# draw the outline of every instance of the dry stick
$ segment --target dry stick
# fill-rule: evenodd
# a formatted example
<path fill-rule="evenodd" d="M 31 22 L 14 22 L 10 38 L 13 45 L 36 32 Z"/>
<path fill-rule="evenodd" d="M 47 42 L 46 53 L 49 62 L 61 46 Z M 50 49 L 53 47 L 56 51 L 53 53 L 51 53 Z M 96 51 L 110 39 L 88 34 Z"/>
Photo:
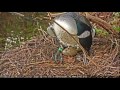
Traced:
<path fill-rule="evenodd" d="M 20 13 L 16 12 L 10 12 L 8 13 L 14 14 L 19 16 L 24 17 L 24 15 Z"/>
<path fill-rule="evenodd" d="M 50 21 L 52 18 L 53 17 L 55 17 L 64 13 L 65 12 L 61 13 L 57 13 L 57 15 L 55 12 L 55 14 L 48 12 L 47 12 L 50 19 L 51 17 Z"/>
<path fill-rule="evenodd" d="M 116 48 L 114 49 L 115 51 L 117 53 L 112 54 L 114 55 L 113 58 L 113 62 L 119 52 L 118 48 L 119 50 L 118 46 L 119 48 L 119 45 L 115 37 Z M 115 50 L 115 49 L 116 49 L 117 50 Z"/>
<path fill-rule="evenodd" d="M 77 42 L 75 38 L 65 29 L 54 20 L 53 21 L 59 26 L 66 32 L 76 41 L 83 52 L 85 56 L 85 58 L 89 59 L 94 65 L 100 68 L 95 62 L 91 60 L 91 59 L 87 54 L 85 50 L 79 42 Z M 50 15 L 50 14 L 49 13 L 49 15 Z"/>
<path fill-rule="evenodd" d="M 16 63 L 14 63 L 9 59 L 11 58 L 8 59 L 10 63 L 14 66 L 15 66 L 15 70 L 16 69 L 18 74 L 20 75 L 21 74 L 19 70 L 18 69 L 17 65 L 14 64 Z M 20 70 L 21 70 L 21 69 L 20 68 Z"/>
<path fill-rule="evenodd" d="M 111 34 L 116 34 L 117 33 L 116 30 L 113 29 L 112 26 L 105 21 L 97 17 L 93 16 L 86 12 L 85 13 L 86 18 L 87 18 L 93 22 L 98 24 L 104 28 L 105 30 Z"/>

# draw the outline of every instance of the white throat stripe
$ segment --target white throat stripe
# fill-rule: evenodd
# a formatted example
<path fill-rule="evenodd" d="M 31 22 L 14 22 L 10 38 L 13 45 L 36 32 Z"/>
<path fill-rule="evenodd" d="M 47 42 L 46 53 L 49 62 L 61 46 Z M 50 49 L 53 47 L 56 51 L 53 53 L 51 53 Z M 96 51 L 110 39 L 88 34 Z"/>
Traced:
<path fill-rule="evenodd" d="M 85 38 L 89 36 L 90 36 L 90 31 L 84 31 L 81 35 L 77 36 L 80 38 Z"/>

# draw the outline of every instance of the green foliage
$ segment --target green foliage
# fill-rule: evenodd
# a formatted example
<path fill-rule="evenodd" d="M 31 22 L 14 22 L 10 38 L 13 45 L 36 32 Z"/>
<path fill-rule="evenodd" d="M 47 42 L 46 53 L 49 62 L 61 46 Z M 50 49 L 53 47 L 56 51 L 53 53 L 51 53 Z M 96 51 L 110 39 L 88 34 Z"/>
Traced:
<path fill-rule="evenodd" d="M 120 26 L 113 26 L 113 29 L 120 32 Z"/>
<path fill-rule="evenodd" d="M 96 28 L 96 33 L 97 35 L 106 36 L 109 34 L 107 31 L 100 29 Z"/>
<path fill-rule="evenodd" d="M 19 46 L 21 42 L 26 42 L 24 41 L 29 40 L 34 36 L 39 35 L 38 30 L 39 26 L 40 26 L 45 30 L 47 26 L 48 22 L 49 21 L 44 20 L 40 20 L 40 18 L 43 18 L 45 14 L 46 13 L 33 12 L 29 13 L 27 12 L 22 13 L 27 17 L 31 17 L 34 18 L 39 17 L 37 21 L 38 22 L 34 22 L 31 18 L 31 21 L 30 19 L 26 19 L 22 17 L 15 15 L 13 15 L 8 13 L 4 13 L 0 14 L 1 15 L 0 18 L 1 16 L 0 21 L 3 23 L 0 23 L 1 28 L 0 33 L 1 31 L 0 36 L 0 43 L 1 45 L 6 47 L 7 49 L 17 46 Z M 3 37 L 4 39 L 2 39 Z M 4 40 L 4 42 L 2 41 Z"/>

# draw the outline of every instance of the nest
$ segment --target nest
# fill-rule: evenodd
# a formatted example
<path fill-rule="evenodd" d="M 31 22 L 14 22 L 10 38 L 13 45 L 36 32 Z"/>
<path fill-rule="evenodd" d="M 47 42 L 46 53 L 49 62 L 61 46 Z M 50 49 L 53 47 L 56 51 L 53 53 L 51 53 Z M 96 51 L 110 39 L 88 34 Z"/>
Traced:
<path fill-rule="evenodd" d="M 28 41 L 23 44 L 20 45 L 20 47 L 15 47 L 17 48 L 7 51 L 6 51 L 0 55 L 0 77 L 32 77 L 36 78 L 40 77 L 45 78 L 50 77 L 54 77 L 67 78 L 65 77 L 72 78 L 76 78 L 97 77 L 120 77 L 120 72 L 119 68 L 120 64 L 120 53 L 119 44 L 120 40 L 115 39 L 115 40 L 111 45 L 111 41 L 106 38 L 97 37 L 97 38 L 93 40 L 93 43 L 92 48 L 94 52 L 94 55 L 91 55 L 92 61 L 98 65 L 100 67 L 99 68 L 95 66 L 92 62 L 88 62 L 90 63 L 86 65 L 84 65 L 82 61 L 78 62 L 75 61 L 75 57 L 64 56 L 64 63 L 60 63 L 56 64 L 52 59 L 54 54 L 56 51 L 58 47 L 53 38 L 47 35 L 47 34 L 45 31 L 41 30 L 41 35 L 38 37 L 33 38 L 32 40 Z"/>

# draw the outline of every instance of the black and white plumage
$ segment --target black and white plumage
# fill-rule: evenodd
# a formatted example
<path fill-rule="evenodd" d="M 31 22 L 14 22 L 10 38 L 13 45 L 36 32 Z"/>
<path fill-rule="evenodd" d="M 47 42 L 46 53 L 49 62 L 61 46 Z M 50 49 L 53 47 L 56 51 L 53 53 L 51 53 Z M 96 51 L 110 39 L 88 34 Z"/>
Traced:
<path fill-rule="evenodd" d="M 92 27 L 90 23 L 86 18 L 86 17 L 83 16 L 76 12 L 68 12 L 66 13 L 65 13 L 61 15 L 57 16 L 54 20 L 60 25 L 58 25 L 55 23 L 54 23 L 50 26 L 47 28 L 48 33 L 52 36 L 54 36 L 52 37 L 56 36 L 60 43 L 61 44 L 65 47 L 74 47 L 79 48 L 78 42 L 82 45 L 85 50 L 89 52 L 90 49 L 92 44 L 92 38 L 94 37 L 95 33 L 95 32 Z M 68 33 L 63 30 L 60 26 L 61 26 L 71 34 L 77 41 L 76 43 L 76 41 L 72 38 L 71 37 Z"/>

